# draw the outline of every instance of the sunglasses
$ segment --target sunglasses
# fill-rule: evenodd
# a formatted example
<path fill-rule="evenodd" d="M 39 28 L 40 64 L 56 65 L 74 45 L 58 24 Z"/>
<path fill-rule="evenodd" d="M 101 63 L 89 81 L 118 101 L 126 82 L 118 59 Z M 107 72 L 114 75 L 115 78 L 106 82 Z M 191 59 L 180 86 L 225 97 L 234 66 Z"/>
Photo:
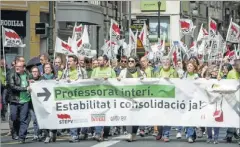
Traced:
<path fill-rule="evenodd" d="M 129 63 L 135 63 L 135 61 L 133 60 L 128 60 Z"/>
<path fill-rule="evenodd" d="M 127 61 L 121 61 L 121 63 L 127 63 Z"/>

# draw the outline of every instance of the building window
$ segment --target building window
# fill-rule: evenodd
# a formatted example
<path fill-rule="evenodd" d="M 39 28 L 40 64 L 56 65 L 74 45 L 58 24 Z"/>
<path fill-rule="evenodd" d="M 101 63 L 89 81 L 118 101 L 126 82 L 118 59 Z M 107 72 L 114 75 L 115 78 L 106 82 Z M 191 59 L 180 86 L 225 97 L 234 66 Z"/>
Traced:
<path fill-rule="evenodd" d="M 154 43 L 158 41 L 158 18 L 156 17 L 151 17 L 147 18 L 149 19 L 149 41 L 152 43 Z M 165 41 L 168 42 L 169 42 L 170 32 L 170 17 L 161 17 L 160 20 L 161 20 L 160 23 L 160 36 L 162 39 L 165 34 Z"/>

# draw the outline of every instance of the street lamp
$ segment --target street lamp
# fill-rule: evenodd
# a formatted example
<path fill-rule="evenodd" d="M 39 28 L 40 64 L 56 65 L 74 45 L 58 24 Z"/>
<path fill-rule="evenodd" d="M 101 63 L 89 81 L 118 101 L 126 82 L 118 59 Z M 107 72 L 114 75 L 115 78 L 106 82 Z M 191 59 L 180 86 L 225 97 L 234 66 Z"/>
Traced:
<path fill-rule="evenodd" d="M 159 0 L 158 3 L 158 38 L 160 38 L 160 13 L 161 1 Z"/>

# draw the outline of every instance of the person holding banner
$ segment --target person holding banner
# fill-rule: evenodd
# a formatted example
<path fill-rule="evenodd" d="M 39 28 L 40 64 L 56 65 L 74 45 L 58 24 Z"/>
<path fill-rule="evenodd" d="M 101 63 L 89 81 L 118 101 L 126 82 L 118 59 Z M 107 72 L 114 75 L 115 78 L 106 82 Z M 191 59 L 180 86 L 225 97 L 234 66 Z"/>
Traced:
<path fill-rule="evenodd" d="M 218 140 L 219 132 L 220 128 L 218 127 L 207 127 L 207 137 L 208 135 L 207 143 L 211 143 L 213 142 L 214 144 L 218 144 Z M 206 79 L 216 79 L 218 78 L 218 74 L 219 70 L 217 65 L 213 65 L 209 67 L 207 71 Z M 221 116 L 214 116 L 216 118 Z M 222 107 L 221 103 L 220 106 L 221 107 Z M 213 133 L 214 130 L 214 135 Z M 214 85 L 213 86 L 214 88 Z"/>
<path fill-rule="evenodd" d="M 84 77 L 82 74 L 83 73 L 80 68 L 81 68 L 80 66 L 78 70 L 78 61 L 79 61 L 77 57 L 74 55 L 69 55 L 68 57 L 68 61 L 67 66 L 62 77 L 62 78 L 67 80 L 67 82 L 76 81 L 80 79 L 81 79 L 87 78 L 86 74 Z M 71 143 L 79 141 L 78 130 L 78 128 L 71 128 L 70 131 L 71 138 L 69 140 L 70 144 Z M 81 128 L 81 136 L 83 133 L 85 140 L 87 137 L 87 128 Z"/>
<path fill-rule="evenodd" d="M 142 79 L 147 77 L 145 73 L 143 73 L 145 72 L 139 69 L 141 68 L 137 67 L 136 68 L 137 62 L 137 58 L 133 57 L 129 57 L 128 60 L 128 67 L 120 72 L 120 73 L 119 77 L 116 78 L 120 81 L 123 78 L 138 78 Z M 131 126 L 127 127 L 127 132 L 130 133 L 127 140 L 129 142 L 136 141 L 136 134 L 138 130 L 138 126 Z"/>
<path fill-rule="evenodd" d="M 54 68 L 54 67 L 51 63 L 47 62 L 43 64 L 43 74 L 40 79 L 41 80 L 52 80 L 56 78 L 56 74 Z M 46 129 L 45 131 L 44 129 L 46 137 L 44 143 L 50 143 L 51 141 L 55 142 L 56 140 L 56 138 L 57 130 L 51 130 L 51 131 Z"/>
<path fill-rule="evenodd" d="M 91 77 L 91 74 L 93 70 L 92 63 L 92 58 L 86 58 L 86 70 L 88 78 Z"/>
<path fill-rule="evenodd" d="M 87 59 L 83 56 L 79 56 L 78 61 L 78 72 L 80 77 L 78 78 L 83 79 L 87 79 L 88 77 L 88 75 L 86 70 L 86 66 L 85 59 Z"/>
<path fill-rule="evenodd" d="M 119 75 L 121 71 L 122 70 L 126 68 L 127 66 L 127 56 L 121 56 L 119 66 L 116 67 L 115 70 L 117 76 L 119 76 Z"/>
<path fill-rule="evenodd" d="M 20 114 L 20 123 L 19 136 L 19 140 L 21 143 L 25 143 L 25 140 L 29 123 L 28 115 L 29 109 L 29 103 L 31 98 L 29 93 L 27 92 L 31 90 L 30 89 L 28 81 L 29 79 L 29 75 L 25 70 L 24 62 L 17 62 L 15 67 L 15 71 L 10 73 L 9 79 L 9 83 L 12 93 L 10 103 L 10 111 L 11 119 L 13 122 L 13 127 L 16 128 L 12 130 L 14 131 L 18 130 L 19 121 L 17 121 L 18 117 L 18 114 Z M 12 135 L 17 134 L 17 132 L 12 132 Z"/>
<path fill-rule="evenodd" d="M 153 76 L 153 67 L 150 66 L 150 63 L 147 57 L 148 56 L 143 56 L 144 57 L 141 57 L 140 61 L 141 69 L 145 74 L 147 79 L 148 78 L 153 78 L 154 74 Z M 140 136 L 143 137 L 145 136 L 145 130 L 146 132 L 145 127 L 146 126 L 141 126 L 139 127 L 140 131 Z"/>
<path fill-rule="evenodd" d="M 62 76 L 64 67 L 62 63 L 62 60 L 60 56 L 57 56 L 54 61 L 54 65 L 56 73 L 57 73 L 57 78 L 60 78 Z"/>
<path fill-rule="evenodd" d="M 223 74 L 222 79 L 226 79 L 228 74 L 232 69 L 232 65 L 228 63 L 225 63 L 222 67 L 223 69 L 222 70 Z"/>
<path fill-rule="evenodd" d="M 91 66 L 92 64 L 92 69 L 94 69 L 98 67 L 98 62 L 97 58 L 92 58 L 92 62 Z M 91 76 L 92 75 L 88 76 L 91 77 Z"/>
<path fill-rule="evenodd" d="M 40 135 L 41 135 L 38 125 L 36 116 L 34 110 L 32 102 L 30 102 L 29 111 L 31 116 L 32 122 L 33 120 L 34 135 L 32 141 L 41 141 L 41 139 Z M 32 76 L 29 82 L 32 83 L 35 81 L 40 81 L 40 79 L 41 75 L 39 70 L 37 66 L 33 66 L 30 71 L 31 71 L 31 76 Z"/>
<path fill-rule="evenodd" d="M 99 67 L 95 68 L 92 73 L 91 78 L 95 79 L 104 78 L 102 79 L 107 80 L 109 78 L 116 78 L 116 74 L 114 70 L 110 67 L 108 65 L 109 60 L 107 56 L 105 55 L 103 56 L 98 57 L 98 61 Z M 97 141 L 108 140 L 108 136 L 110 131 L 110 127 L 108 126 L 98 126 L 96 127 L 95 128 L 95 138 Z"/>
<path fill-rule="evenodd" d="M 227 79 L 232 79 L 239 80 L 240 78 L 240 59 L 235 59 L 234 61 L 233 68 L 227 75 Z M 228 128 L 226 133 L 227 133 L 225 140 L 228 142 L 231 142 L 233 137 L 233 136 L 237 139 L 239 139 L 240 137 L 239 137 L 235 128 Z M 240 104 L 240 102 L 234 102 L 236 104 L 233 106 L 235 109 L 236 112 L 237 110 L 239 115 L 240 114 L 239 110 Z M 230 104 L 234 103 L 232 102 L 231 103 L 229 99 L 225 99 L 228 100 Z M 239 143 L 240 145 L 240 140 Z"/>
<path fill-rule="evenodd" d="M 162 67 L 160 67 L 156 70 L 154 74 L 156 78 L 164 78 L 168 80 L 170 78 L 178 78 L 178 75 L 175 69 L 171 67 L 171 59 L 169 57 L 165 56 L 162 59 Z M 160 140 L 162 137 L 163 134 L 163 138 L 164 142 L 168 142 L 170 141 L 169 139 L 170 131 L 171 127 L 170 126 L 166 126 L 162 127 L 163 126 L 158 126 L 158 135 L 156 136 L 156 140 Z"/>
<path fill-rule="evenodd" d="M 189 61 L 187 64 L 187 70 L 183 75 L 183 76 L 179 78 L 184 79 L 189 79 L 194 80 L 199 78 L 197 72 L 198 67 L 196 63 L 197 62 Z M 187 127 L 186 130 L 186 135 L 189 143 L 193 143 L 196 139 L 196 135 L 195 128 L 193 127 Z M 178 130 L 179 131 L 183 128 L 181 127 L 179 127 Z"/>

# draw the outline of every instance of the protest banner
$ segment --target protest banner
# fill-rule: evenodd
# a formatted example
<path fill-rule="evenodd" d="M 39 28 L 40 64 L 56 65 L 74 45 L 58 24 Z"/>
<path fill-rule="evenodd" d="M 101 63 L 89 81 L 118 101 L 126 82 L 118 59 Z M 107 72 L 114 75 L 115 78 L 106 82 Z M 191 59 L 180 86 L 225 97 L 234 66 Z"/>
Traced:
<path fill-rule="evenodd" d="M 166 126 L 192 126 L 215 127 L 239 127 L 240 116 L 239 107 L 239 82 L 236 80 L 220 80 L 222 81 L 201 79 L 196 80 L 180 79 L 167 79 L 152 78 L 143 80 L 137 79 L 123 79 L 119 81 L 115 79 L 110 79 L 106 80 L 100 79 L 88 79 L 67 83 L 66 80 L 60 81 L 49 80 L 36 82 L 31 84 L 32 91 L 31 95 L 34 108 L 40 129 L 55 129 L 72 128 L 96 126 L 127 126 L 131 125 L 148 126 L 162 125 Z"/>

